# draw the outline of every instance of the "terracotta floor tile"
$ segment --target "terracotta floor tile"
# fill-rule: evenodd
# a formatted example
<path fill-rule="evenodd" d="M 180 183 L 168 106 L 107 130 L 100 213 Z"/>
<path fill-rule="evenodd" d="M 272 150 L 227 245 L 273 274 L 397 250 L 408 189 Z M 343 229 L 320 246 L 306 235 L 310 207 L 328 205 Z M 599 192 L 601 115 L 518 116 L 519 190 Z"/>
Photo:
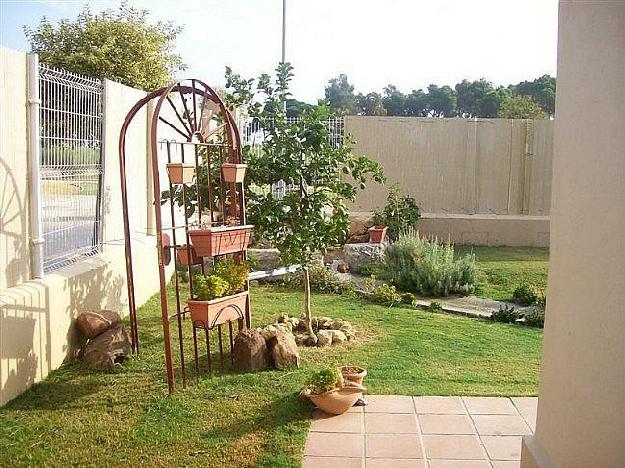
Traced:
<path fill-rule="evenodd" d="M 364 406 L 351 406 L 347 411 L 347 413 L 363 413 L 364 411 Z"/>
<path fill-rule="evenodd" d="M 482 436 L 481 439 L 491 460 L 520 460 L 521 446 L 521 436 Z"/>
<path fill-rule="evenodd" d="M 522 435 L 531 434 L 531 431 L 523 419 L 520 415 L 474 415 L 472 417 L 478 434 L 483 435 Z"/>
<path fill-rule="evenodd" d="M 415 413 L 412 397 L 407 396 L 387 395 L 370 395 L 366 397 L 369 403 L 365 408 L 365 413 Z"/>
<path fill-rule="evenodd" d="M 426 455 L 428 459 L 447 459 L 466 460 L 485 459 L 486 457 L 477 437 L 473 435 L 422 435 Z"/>
<path fill-rule="evenodd" d="M 466 414 L 466 410 L 460 397 L 422 396 L 424 397 L 414 397 L 414 402 L 417 413 L 424 414 Z"/>
<path fill-rule="evenodd" d="M 366 458 L 365 461 L 365 468 L 427 468 L 426 461 L 422 459 L 403 459 L 381 458 Z"/>
<path fill-rule="evenodd" d="M 305 456 L 302 464 L 302 468 L 334 468 L 338 467 L 345 468 L 364 468 L 364 459 L 360 458 L 330 457 L 319 457 Z"/>
<path fill-rule="evenodd" d="M 494 460 L 496 461 L 491 461 L 493 468 L 520 468 L 520 461 L 518 460 L 512 461 Z"/>
<path fill-rule="evenodd" d="M 530 428 L 535 432 L 535 427 L 537 412 L 538 398 L 534 397 L 512 397 L 511 399 L 513 403 Z"/>
<path fill-rule="evenodd" d="M 366 458 L 408 458 L 410 459 L 423 458 L 421 446 L 418 436 L 415 434 L 366 434 L 365 437 Z"/>
<path fill-rule="evenodd" d="M 348 457 L 356 458 L 364 456 L 364 434 L 340 433 L 309 432 L 304 451 L 305 455 L 321 457 L 325 456 L 330 457 Z"/>
<path fill-rule="evenodd" d="M 491 414 L 506 414 L 510 415 L 514 414 L 518 414 L 518 412 L 512 403 L 509 398 L 495 397 L 462 397 L 463 400 L 470 414 L 474 415 Z"/>
<path fill-rule="evenodd" d="M 369 434 L 374 433 L 390 434 L 413 433 L 417 433 L 418 429 L 416 415 L 412 414 L 375 413 L 367 413 L 365 416 L 365 432 Z"/>
<path fill-rule="evenodd" d="M 313 420 L 310 427 L 310 431 L 319 432 L 337 432 L 360 433 L 364 433 L 363 420 L 363 415 L 359 413 L 350 413 L 348 412 L 341 415 L 329 415 L 320 410 L 316 410 L 313 414 Z"/>
<path fill-rule="evenodd" d="M 423 434 L 475 434 L 475 428 L 469 416 L 465 415 L 449 415 L 427 414 L 418 415 L 419 425 Z"/>
<path fill-rule="evenodd" d="M 489 461 L 485 460 L 428 460 L 429 464 L 429 468 L 491 468 Z"/>

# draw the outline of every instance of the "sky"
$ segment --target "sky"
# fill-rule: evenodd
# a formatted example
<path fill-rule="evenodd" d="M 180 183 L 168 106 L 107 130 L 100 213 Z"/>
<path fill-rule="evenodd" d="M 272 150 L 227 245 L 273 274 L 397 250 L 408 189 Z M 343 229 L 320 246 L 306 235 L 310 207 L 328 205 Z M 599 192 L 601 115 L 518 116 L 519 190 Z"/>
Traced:
<path fill-rule="evenodd" d="M 381 91 L 390 82 L 405 92 L 426 87 L 429 83 L 453 85 L 466 77 L 471 80 L 485 78 L 499 86 L 556 73 L 557 17 L 557 0 L 286 0 L 286 59 L 293 64 L 295 73 L 292 89 L 295 98 L 313 103 L 324 95 L 324 87 L 330 78 L 344 72 L 358 92 Z M 224 67 L 228 65 L 245 77 L 255 77 L 264 72 L 271 73 L 281 58 L 282 0 L 130 0 L 131 5 L 148 9 L 154 20 L 173 20 L 185 28 L 177 41 L 177 50 L 188 67 L 179 77 L 200 79 L 214 86 L 223 86 Z M 20 1 L 0 0 L 0 44 L 10 48 L 28 51 L 29 46 L 22 30 L 22 26 L 36 26 L 43 15 L 53 22 L 61 18 L 73 18 L 87 2 L 64 0 Z M 88 1 L 93 11 L 119 6 L 119 1 L 92 1 Z"/>

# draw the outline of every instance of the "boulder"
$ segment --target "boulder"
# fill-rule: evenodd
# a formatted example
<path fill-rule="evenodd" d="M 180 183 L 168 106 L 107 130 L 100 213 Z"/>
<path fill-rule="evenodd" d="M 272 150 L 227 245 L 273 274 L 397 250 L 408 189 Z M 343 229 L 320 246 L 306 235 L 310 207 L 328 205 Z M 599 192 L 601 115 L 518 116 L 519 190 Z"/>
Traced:
<path fill-rule="evenodd" d="M 265 340 L 268 341 L 272 339 L 275 335 L 277 331 L 277 327 L 273 325 L 268 325 L 266 326 L 260 330 L 260 332 Z"/>
<path fill-rule="evenodd" d="M 248 249 L 248 257 L 254 261 L 256 270 L 272 270 L 280 267 L 279 253 L 278 249 L 270 248 L 259 248 L 257 249 Z"/>
<path fill-rule="evenodd" d="M 342 273 L 347 273 L 349 270 L 349 265 L 348 263 L 343 261 L 344 262 L 339 263 L 337 267 L 337 272 Z"/>
<path fill-rule="evenodd" d="M 347 337 L 344 332 L 343 332 L 339 330 L 329 330 L 327 331 L 331 334 L 332 340 L 332 344 L 336 344 L 341 343 L 347 341 Z"/>
<path fill-rule="evenodd" d="M 318 338 L 317 345 L 319 347 L 324 347 L 329 345 L 332 344 L 332 339 L 333 341 L 331 330 L 319 330 L 317 334 L 317 340 Z"/>
<path fill-rule="evenodd" d="M 349 237 L 359 236 L 366 235 L 368 239 L 368 229 L 374 225 L 374 217 L 373 213 L 369 212 L 349 212 Z"/>
<path fill-rule="evenodd" d="M 329 247 L 325 252 L 323 258 L 324 263 L 329 264 L 336 260 L 340 261 L 343 257 L 343 251 L 342 246 L 338 247 Z"/>
<path fill-rule="evenodd" d="M 81 333 L 88 339 L 93 339 L 105 331 L 121 323 L 121 318 L 118 313 L 110 310 L 101 310 L 99 311 L 87 311 L 80 313 L 76 319 L 76 324 Z"/>
<path fill-rule="evenodd" d="M 282 370 L 294 367 L 300 368 L 300 360 L 299 351 L 295 339 L 293 335 L 281 329 L 277 329 L 274 337 L 267 342 L 268 347 L 275 366 L 277 369 Z"/>
<path fill-rule="evenodd" d="M 385 248 L 385 244 L 363 243 L 358 244 L 348 244 L 344 245 L 345 259 L 349 266 L 351 272 L 358 273 L 361 271 L 361 267 L 366 264 L 382 260 Z"/>
<path fill-rule="evenodd" d="M 233 349 L 233 367 L 236 372 L 253 372 L 262 370 L 267 368 L 270 361 L 269 354 L 265 339 L 257 330 L 249 329 L 244 329 L 235 338 Z"/>
<path fill-rule="evenodd" d="M 120 363 L 130 354 L 132 349 L 130 338 L 123 325 L 120 323 L 104 331 L 87 343 L 82 360 L 85 365 L 91 370 L 109 371 L 113 369 L 116 363 Z"/>

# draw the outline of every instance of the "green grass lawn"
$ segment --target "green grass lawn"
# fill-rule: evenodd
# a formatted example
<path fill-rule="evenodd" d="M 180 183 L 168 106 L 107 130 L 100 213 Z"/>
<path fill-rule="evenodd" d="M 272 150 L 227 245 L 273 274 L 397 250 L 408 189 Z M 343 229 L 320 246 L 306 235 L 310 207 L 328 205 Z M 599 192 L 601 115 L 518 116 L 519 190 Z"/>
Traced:
<path fill-rule="evenodd" d="M 547 283 L 549 252 L 547 248 L 522 247 L 501 247 L 455 246 L 457 255 L 473 251 L 476 256 L 478 267 L 478 285 L 477 296 L 501 300 L 509 300 L 515 288 L 524 281 L 531 283 L 545 290 Z"/>
<path fill-rule="evenodd" d="M 299 400 L 297 394 L 311 370 L 325 364 L 358 364 L 370 371 L 364 383 L 370 393 L 418 395 L 535 395 L 541 355 L 542 330 L 397 307 L 388 308 L 345 297 L 326 295 L 313 295 L 314 314 L 350 319 L 359 332 L 359 341 L 330 348 L 302 350 L 302 368 L 287 372 L 269 371 L 252 374 L 203 376 L 183 390 L 180 385 L 172 398 L 167 398 L 158 297 L 154 297 L 138 311 L 142 352 L 111 374 L 92 374 L 75 365 L 66 365 L 0 410 L 0 466 L 40 465 L 53 466 L 84 465 L 110 466 L 123 464 L 149 466 L 299 466 L 312 409 L 310 405 Z M 252 291 L 253 318 L 256 325 L 271 322 L 280 313 L 298 314 L 302 309 L 302 293 L 256 286 Z"/>

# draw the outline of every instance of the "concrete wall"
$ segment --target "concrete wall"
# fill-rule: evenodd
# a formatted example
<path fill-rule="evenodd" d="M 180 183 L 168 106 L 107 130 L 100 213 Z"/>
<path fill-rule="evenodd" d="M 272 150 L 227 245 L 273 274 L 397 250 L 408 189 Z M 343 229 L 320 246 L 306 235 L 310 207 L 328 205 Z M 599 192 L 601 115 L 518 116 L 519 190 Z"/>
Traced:
<path fill-rule="evenodd" d="M 469 242 L 484 245 L 520 245 L 545 246 L 548 242 L 548 220 L 551 193 L 553 120 L 476 119 L 449 119 L 348 116 L 345 120 L 345 131 L 356 139 L 355 151 L 380 161 L 389 180 L 385 185 L 369 184 L 350 207 L 355 211 L 369 211 L 384 206 L 389 186 L 399 181 L 405 193 L 415 197 L 425 214 L 419 229 L 425 233 L 447 237 L 459 243 Z"/>
<path fill-rule="evenodd" d="M 104 226 L 104 244 L 102 253 L 46 275 L 42 280 L 30 280 L 29 265 L 28 201 L 26 167 L 26 59 L 25 54 L 2 48 L 1 52 L 2 78 L 0 85 L 1 158 L 0 211 L 2 218 L 0 239 L 0 406 L 49 374 L 74 354 L 79 340 L 72 321 L 81 310 L 105 308 L 127 313 L 127 299 L 117 143 L 121 124 L 128 110 L 145 93 L 110 81 L 105 83 L 104 164 L 105 177 L 103 190 Z M 155 236 L 147 234 L 153 219 L 149 214 L 152 210 L 147 153 L 147 111 L 143 110 L 135 119 L 128 135 L 128 161 L 129 199 L 137 304 L 141 304 L 159 289 Z"/>
<path fill-rule="evenodd" d="M 625 463 L 625 7 L 625 1 L 571 1 L 560 1 L 559 20 L 557 115 L 555 130 L 550 265 L 542 368 L 536 434 L 523 440 L 522 467 L 624 467 Z"/>

